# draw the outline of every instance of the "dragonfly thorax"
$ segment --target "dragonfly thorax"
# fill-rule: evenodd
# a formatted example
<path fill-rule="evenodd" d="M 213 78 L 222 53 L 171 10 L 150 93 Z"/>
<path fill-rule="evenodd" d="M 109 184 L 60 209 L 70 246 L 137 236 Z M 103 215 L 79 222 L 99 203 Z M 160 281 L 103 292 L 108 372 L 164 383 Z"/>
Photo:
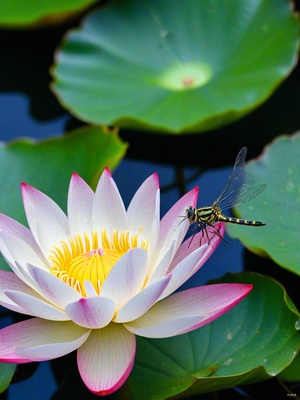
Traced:
<path fill-rule="evenodd" d="M 210 206 L 198 208 L 196 212 L 197 216 L 197 221 L 201 221 L 204 224 L 211 225 L 217 222 L 221 211 L 220 208 L 214 205 L 212 206 Z"/>
<path fill-rule="evenodd" d="M 211 225 L 217 222 L 220 214 L 220 208 L 214 205 L 213 206 L 209 206 L 205 207 L 197 208 L 190 206 L 190 207 L 186 209 L 187 216 L 189 220 L 190 224 L 197 223 L 201 225 Z"/>

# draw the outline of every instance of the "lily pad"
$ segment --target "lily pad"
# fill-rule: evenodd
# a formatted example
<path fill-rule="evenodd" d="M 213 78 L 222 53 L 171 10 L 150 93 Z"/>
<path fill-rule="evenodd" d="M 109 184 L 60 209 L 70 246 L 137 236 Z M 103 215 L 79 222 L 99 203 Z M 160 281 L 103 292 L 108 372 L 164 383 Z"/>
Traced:
<path fill-rule="evenodd" d="M 299 381 L 300 379 L 300 353 L 298 353 L 298 354 L 291 364 L 283 371 L 281 372 L 279 376 L 282 380 L 290 382 L 295 381 Z"/>
<path fill-rule="evenodd" d="M 218 127 L 242 117 L 268 98 L 279 84 L 290 72 L 296 61 L 299 39 L 299 26 L 296 17 L 292 15 L 290 3 L 279 0 L 259 0 L 254 2 L 241 0 L 204 1 L 182 0 L 127 0 L 126 2 L 114 1 L 107 7 L 92 12 L 85 20 L 81 28 L 69 32 L 56 56 L 56 62 L 52 72 L 54 78 L 53 89 L 63 106 L 86 122 L 168 132 L 199 132 Z"/>
<path fill-rule="evenodd" d="M 6 390 L 10 383 L 16 369 L 16 365 L 14 364 L 8 364 L 0 363 L 0 393 L 4 392 Z"/>
<path fill-rule="evenodd" d="M 22 139 L 8 143 L 0 143 L 0 184 L 1 188 L 0 203 L 0 212 L 9 216 L 26 225 L 20 189 L 20 183 L 24 181 L 42 191 L 55 200 L 65 210 L 67 203 L 67 192 L 72 173 L 75 171 L 94 188 L 105 166 L 113 170 L 125 154 L 127 145 L 120 140 L 116 132 L 105 133 L 100 127 L 86 127 L 77 130 L 65 136 L 43 140 L 38 142 L 30 139 Z M 0 259 L 0 270 L 9 267 Z"/>
<path fill-rule="evenodd" d="M 13 27 L 26 26 L 30 24 L 42 23 L 53 23 L 70 14 L 77 12 L 86 8 L 97 0 L 42 0 L 44 1 L 36 0 L 13 0 L 15 1 L 7 0 L 1 0 L 0 5 L 0 26 Z"/>
<path fill-rule="evenodd" d="M 230 235 L 239 239 L 249 249 L 261 254 L 266 254 L 278 264 L 295 273 L 300 274 L 300 249 L 299 245 L 300 207 L 300 178 L 299 174 L 300 168 L 300 133 L 289 136 L 280 136 L 264 149 L 263 153 L 258 159 L 247 163 L 245 170 L 247 180 L 254 180 L 258 183 L 266 183 L 267 187 L 265 191 L 254 199 L 236 209 L 237 215 L 243 218 L 258 220 L 265 222 L 267 226 L 256 228 L 237 226 L 227 226 L 227 231 Z"/>
<path fill-rule="evenodd" d="M 300 331 L 296 329 L 295 324 L 300 315 L 290 301 L 283 287 L 273 279 L 252 273 L 242 273 L 235 275 L 226 275 L 220 282 L 252 283 L 254 287 L 250 294 L 240 303 L 227 313 L 211 323 L 193 332 L 168 339 L 155 339 L 138 338 L 138 345 L 135 365 L 129 379 L 129 386 L 124 390 L 131 390 L 132 399 L 156 400 L 163 399 L 173 396 L 181 398 L 256 382 L 275 376 L 292 362 L 300 346 Z"/>

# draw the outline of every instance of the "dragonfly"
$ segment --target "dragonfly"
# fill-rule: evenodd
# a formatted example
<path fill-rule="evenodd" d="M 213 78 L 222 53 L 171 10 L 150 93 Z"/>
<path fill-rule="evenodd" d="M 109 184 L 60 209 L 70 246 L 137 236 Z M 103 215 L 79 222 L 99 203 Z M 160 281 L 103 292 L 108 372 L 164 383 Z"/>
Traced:
<path fill-rule="evenodd" d="M 184 219 L 188 219 L 191 225 L 195 223 L 195 230 L 197 227 L 203 232 L 200 244 L 205 232 L 209 244 L 210 241 L 207 229 L 208 227 L 212 227 L 217 235 L 223 238 L 218 228 L 213 225 L 218 222 L 222 222 L 256 227 L 267 225 L 264 223 L 259 221 L 242 219 L 225 216 L 222 211 L 245 203 L 251 200 L 265 190 L 266 186 L 265 183 L 254 187 L 254 180 L 244 182 L 244 170 L 247 148 L 243 147 L 238 154 L 231 174 L 228 179 L 226 184 L 212 205 L 199 208 L 189 206 L 186 210 L 186 214 Z"/>

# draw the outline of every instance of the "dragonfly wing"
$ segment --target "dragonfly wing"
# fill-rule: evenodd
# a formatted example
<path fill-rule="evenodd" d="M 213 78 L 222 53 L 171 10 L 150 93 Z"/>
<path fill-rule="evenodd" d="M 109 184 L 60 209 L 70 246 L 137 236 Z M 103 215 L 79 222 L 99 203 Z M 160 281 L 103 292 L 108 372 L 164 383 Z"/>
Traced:
<path fill-rule="evenodd" d="M 248 181 L 243 184 L 230 198 L 229 194 L 226 198 L 221 199 L 219 203 L 219 207 L 224 210 L 231 208 L 231 207 L 240 205 L 245 203 L 249 201 L 261 193 L 266 187 L 266 185 L 264 184 L 256 186 L 253 187 L 254 183 L 254 181 Z"/>
<path fill-rule="evenodd" d="M 244 182 L 244 170 L 247 148 L 243 147 L 238 154 L 235 161 L 234 167 L 230 176 L 228 179 L 226 184 L 220 193 L 214 204 L 222 208 L 221 203 L 226 200 L 230 198 L 236 198 L 236 194 L 238 190 Z"/>

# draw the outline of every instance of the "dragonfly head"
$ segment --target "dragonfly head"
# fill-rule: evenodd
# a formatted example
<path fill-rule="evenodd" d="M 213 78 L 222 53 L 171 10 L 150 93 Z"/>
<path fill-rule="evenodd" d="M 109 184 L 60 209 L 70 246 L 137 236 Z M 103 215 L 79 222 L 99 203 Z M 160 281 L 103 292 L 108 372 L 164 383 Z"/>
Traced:
<path fill-rule="evenodd" d="M 187 209 L 186 207 L 186 213 L 187 217 L 189 220 L 190 224 L 195 223 L 197 219 L 197 209 L 191 206 L 190 205 Z"/>

